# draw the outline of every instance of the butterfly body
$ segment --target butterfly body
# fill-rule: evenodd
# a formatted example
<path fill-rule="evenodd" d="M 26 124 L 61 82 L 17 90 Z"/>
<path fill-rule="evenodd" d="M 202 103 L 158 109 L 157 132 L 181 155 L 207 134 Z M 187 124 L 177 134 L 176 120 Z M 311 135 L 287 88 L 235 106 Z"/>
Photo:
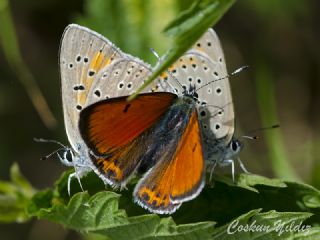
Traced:
<path fill-rule="evenodd" d="M 218 165 L 222 167 L 231 165 L 232 175 L 233 181 L 234 179 L 234 175 L 235 171 L 234 166 L 234 161 L 233 159 L 238 156 L 243 147 L 243 144 L 236 138 L 234 136 L 226 146 L 223 142 L 215 141 L 211 142 L 214 146 L 209 149 L 206 156 L 210 156 L 210 158 L 208 162 L 207 160 L 207 165 L 210 170 L 210 178 L 209 182 L 213 181 L 212 180 L 212 175 L 214 171 L 216 166 Z M 248 172 L 243 165 L 240 159 L 238 158 L 237 158 L 239 162 L 242 169 L 246 172 Z"/>
<path fill-rule="evenodd" d="M 196 105 L 193 99 L 188 96 L 183 96 L 181 97 L 177 97 L 173 103 L 168 110 L 155 126 L 151 130 L 151 137 L 152 143 L 147 146 L 146 151 L 141 161 L 138 171 L 138 173 L 143 174 L 153 166 L 154 166 L 158 159 L 165 154 L 170 154 L 171 156 L 176 149 L 184 130 L 190 119 L 191 113 L 196 110 Z"/>

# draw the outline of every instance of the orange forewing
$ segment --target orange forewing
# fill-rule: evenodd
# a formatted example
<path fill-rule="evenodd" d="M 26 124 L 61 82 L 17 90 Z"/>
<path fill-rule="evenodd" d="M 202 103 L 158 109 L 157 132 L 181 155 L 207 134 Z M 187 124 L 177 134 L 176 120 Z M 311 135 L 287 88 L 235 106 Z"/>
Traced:
<path fill-rule="evenodd" d="M 83 139 L 92 152 L 91 154 L 92 163 L 96 166 L 96 170 L 101 176 L 106 181 L 113 186 L 124 185 L 126 181 L 136 169 L 143 154 L 149 143 L 147 139 L 151 140 L 150 135 L 150 129 L 161 117 L 168 109 L 176 97 L 176 95 L 169 93 L 150 93 L 139 95 L 135 100 L 128 102 L 125 97 L 114 98 L 96 103 L 84 109 L 80 114 L 80 120 L 79 125 L 81 134 Z"/>
<path fill-rule="evenodd" d="M 163 159 L 158 162 L 155 166 L 144 178 L 137 188 L 135 193 L 139 203 L 146 207 L 159 212 L 170 213 L 174 211 L 183 201 L 189 200 L 197 196 L 203 186 L 205 168 L 202 149 L 199 125 L 197 117 L 197 112 L 193 111 L 188 124 L 181 138 L 176 151 L 172 159 L 168 162 Z"/>
<path fill-rule="evenodd" d="M 127 101 L 127 97 L 121 97 L 104 100 L 92 105 L 81 111 L 79 126 L 82 137 L 91 150 L 98 155 L 106 154 L 128 144 L 136 138 L 143 132 L 155 124 L 168 109 L 176 97 L 176 95 L 171 93 L 160 92 L 158 93 L 151 93 L 141 94 L 135 99 L 129 102 Z"/>

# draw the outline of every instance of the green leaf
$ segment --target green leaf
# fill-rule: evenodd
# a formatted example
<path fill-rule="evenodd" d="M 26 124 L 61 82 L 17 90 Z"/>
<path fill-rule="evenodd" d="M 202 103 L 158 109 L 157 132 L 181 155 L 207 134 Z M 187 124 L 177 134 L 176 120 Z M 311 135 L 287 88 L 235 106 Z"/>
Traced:
<path fill-rule="evenodd" d="M 32 197 L 32 201 L 30 202 L 26 208 L 28 216 L 32 217 L 33 216 L 37 216 L 42 209 L 46 209 L 50 208 L 52 203 L 53 197 L 53 191 L 50 189 L 46 189 L 48 190 L 44 190 L 37 193 Z"/>
<path fill-rule="evenodd" d="M 274 210 L 282 212 L 309 212 L 315 214 L 309 219 L 310 223 L 320 223 L 320 206 L 319 202 L 320 196 L 320 191 L 311 186 L 306 184 L 278 179 L 271 179 L 260 176 L 249 174 L 241 174 L 237 176 L 233 184 L 231 177 L 214 176 L 214 185 L 205 187 L 199 196 L 194 200 L 183 204 L 181 208 L 173 216 L 177 223 L 184 223 L 200 221 L 208 221 L 212 220 L 218 223 L 219 225 L 227 223 L 233 219 L 252 210 L 261 208 L 265 211 Z"/>
<path fill-rule="evenodd" d="M 87 233 L 101 234 L 112 239 L 149 239 L 158 236 L 164 239 L 174 237 L 177 239 L 209 239 L 214 226 L 214 222 L 203 222 L 192 224 L 185 224 L 177 226 L 171 218 L 161 218 L 157 215 L 151 214 L 143 214 L 139 216 L 128 217 L 124 209 L 119 209 L 119 201 L 120 195 L 110 191 L 102 191 L 105 187 L 102 182 L 94 173 L 90 173 L 82 179 L 82 184 L 84 188 L 89 190 L 90 194 L 87 191 L 82 193 L 76 178 L 71 181 L 71 192 L 75 193 L 71 198 L 66 194 L 67 190 L 68 175 L 73 171 L 66 171 L 55 184 L 55 191 L 49 190 L 42 191 L 35 194 L 27 209 L 29 216 L 34 216 L 60 224 L 68 228 Z M 132 201 L 131 195 L 129 200 L 130 204 L 136 206 Z M 127 190 L 122 193 L 128 193 Z M 126 196 L 121 197 L 126 199 Z"/>
<path fill-rule="evenodd" d="M 118 208 L 118 202 L 120 195 L 109 191 L 104 191 L 96 194 L 91 197 L 87 192 L 83 192 L 77 193 L 72 197 L 67 205 L 62 202 L 57 202 L 50 208 L 40 208 L 38 212 L 28 212 L 40 218 L 44 218 L 56 223 L 61 224 L 66 227 L 82 232 L 86 232 L 102 234 L 113 239 L 136 239 L 147 238 L 154 236 L 170 237 L 174 236 L 178 239 L 185 239 L 185 237 L 196 239 L 209 239 L 210 233 L 214 224 L 212 223 L 200 223 L 189 225 L 176 226 L 174 222 L 171 218 L 167 218 L 161 219 L 158 215 L 151 214 L 134 217 L 127 217 L 125 211 Z M 40 198 L 38 193 L 37 198 Z"/>
<path fill-rule="evenodd" d="M 29 219 L 25 212 L 25 208 L 29 203 L 31 199 L 35 192 L 35 191 L 29 183 L 21 174 L 19 168 L 17 164 L 13 164 L 10 171 L 11 182 L 4 181 L 0 181 L 0 222 L 23 222 Z"/>
<path fill-rule="evenodd" d="M 74 194 L 71 198 L 67 195 L 66 185 L 70 170 L 57 181 L 55 190 L 46 190 L 36 194 L 28 208 L 28 214 L 42 219 L 46 219 L 81 232 L 98 234 L 114 239 L 212 239 L 212 237 L 226 239 L 246 239 L 249 233 L 241 233 L 234 235 L 226 233 L 227 227 L 236 219 L 240 219 L 242 224 L 251 223 L 255 220 L 259 223 L 272 226 L 280 219 L 286 226 L 293 221 L 305 221 L 302 223 L 308 225 L 320 223 L 319 216 L 320 205 L 318 201 L 320 195 L 319 190 L 305 184 L 274 179 L 269 179 L 261 176 L 244 174 L 237 176 L 234 184 L 228 177 L 214 176 L 215 184 L 211 189 L 208 185 L 195 200 L 184 203 L 180 209 L 169 218 L 149 213 L 132 202 L 132 191 L 133 185 L 129 185 L 127 191 L 122 191 L 120 195 L 112 191 L 101 191 L 105 188 L 100 179 L 94 173 L 90 173 L 82 179 L 82 184 L 89 192 L 82 192 L 76 179 L 71 182 L 71 189 Z M 283 233 L 280 237 L 287 237 L 318 236 L 318 232 L 313 228 L 306 233 L 297 232 Z M 278 235 L 276 231 L 265 233 L 251 233 L 253 238 L 272 239 Z M 219 227 L 215 228 L 217 222 Z"/>
<path fill-rule="evenodd" d="M 189 9 L 183 12 L 165 28 L 165 33 L 173 39 L 173 46 L 167 53 L 162 60 L 160 64 L 154 71 L 149 78 L 135 93 L 131 95 L 128 99 L 131 100 L 143 89 L 154 80 L 157 76 L 163 72 L 172 64 L 176 61 L 176 59 L 189 49 L 196 41 L 198 39 L 206 32 L 208 28 L 213 26 L 233 4 L 236 0 L 199 0 L 195 1 Z"/>
<path fill-rule="evenodd" d="M 0 203 L 1 221 L 6 222 L 19 221 L 25 221 L 34 216 L 60 224 L 67 228 L 73 229 L 85 233 L 96 234 L 113 239 L 208 239 L 216 238 L 223 239 L 273 239 L 277 238 L 286 239 L 302 239 L 306 238 L 313 239 L 319 237 L 319 227 L 313 227 L 306 231 L 300 231 L 303 226 L 320 224 L 320 191 L 313 187 L 306 184 L 276 179 L 270 179 L 256 175 L 240 174 L 234 183 L 228 177 L 214 176 L 215 183 L 214 187 L 205 187 L 201 194 L 194 200 L 184 203 L 180 209 L 170 217 L 161 217 L 147 212 L 133 203 L 131 194 L 133 185 L 129 185 L 128 190 L 122 192 L 122 196 L 112 191 L 103 191 L 105 187 L 100 178 L 92 172 L 82 178 L 82 185 L 90 191 L 82 192 L 76 179 L 71 182 L 72 194 L 71 198 L 66 194 L 68 178 L 71 171 L 67 171 L 55 184 L 55 189 L 44 190 L 37 193 L 20 173 L 18 166 L 14 164 L 11 169 L 11 176 L 12 182 L 0 182 L 1 199 Z M 238 225 L 248 226 L 255 225 L 269 226 L 270 231 L 256 232 L 240 230 L 235 234 L 229 234 L 227 230 L 238 219 Z M 280 224 L 284 227 L 271 228 Z M 296 230 L 291 230 L 294 226 Z"/>
<path fill-rule="evenodd" d="M 253 188 L 255 187 L 253 186 L 260 185 L 283 188 L 287 186 L 282 180 L 278 179 L 272 179 L 257 175 L 253 174 L 241 174 L 236 177 L 236 179 L 234 183 L 230 177 L 215 175 L 214 178 L 215 181 L 219 181 L 224 183 L 230 186 L 235 186 L 247 189 L 258 193 L 259 192 L 257 188 Z"/>

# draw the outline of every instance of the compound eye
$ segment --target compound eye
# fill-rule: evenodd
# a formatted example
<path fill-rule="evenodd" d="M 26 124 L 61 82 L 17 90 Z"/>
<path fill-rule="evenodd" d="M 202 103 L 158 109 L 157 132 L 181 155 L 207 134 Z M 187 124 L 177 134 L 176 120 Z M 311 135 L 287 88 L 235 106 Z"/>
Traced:
<path fill-rule="evenodd" d="M 65 160 L 66 160 L 71 163 L 73 162 L 73 157 L 72 150 L 68 149 L 69 150 L 65 150 L 64 156 Z"/>
<path fill-rule="evenodd" d="M 235 153 L 238 149 L 238 143 L 236 141 L 232 141 L 231 146 L 231 148 Z"/>

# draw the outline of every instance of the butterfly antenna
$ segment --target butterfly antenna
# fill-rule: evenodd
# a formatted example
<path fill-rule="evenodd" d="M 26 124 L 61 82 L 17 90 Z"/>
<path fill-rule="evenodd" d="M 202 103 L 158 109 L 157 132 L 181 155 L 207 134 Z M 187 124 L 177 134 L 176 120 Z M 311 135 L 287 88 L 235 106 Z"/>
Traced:
<path fill-rule="evenodd" d="M 243 66 L 233 71 L 232 73 L 220 78 L 210 81 L 207 83 L 196 89 L 195 92 L 196 92 L 202 88 L 207 86 L 211 84 L 212 83 L 226 79 L 227 79 L 243 71 L 244 70 L 249 68 L 250 67 L 246 65 L 244 66 Z"/>
<path fill-rule="evenodd" d="M 162 61 L 162 60 L 156 51 L 152 48 L 150 48 L 151 51 L 155 56 L 158 60 L 157 65 L 156 63 L 156 68 Z M 183 86 L 175 76 L 173 76 L 171 72 L 167 70 L 166 72 L 180 85 L 183 90 Z M 169 82 L 165 81 L 173 91 L 177 93 L 177 91 Z"/>
<path fill-rule="evenodd" d="M 65 149 L 63 146 L 62 148 L 60 148 L 47 155 L 40 158 L 41 161 L 47 160 L 48 159 L 53 155 L 57 153 L 62 150 L 66 150 Z"/>
<path fill-rule="evenodd" d="M 267 130 L 276 129 L 274 128 L 278 128 L 281 126 L 278 124 L 277 124 L 267 127 L 260 128 L 252 130 L 248 132 L 250 134 L 263 131 Z M 260 137 L 257 135 L 244 135 L 240 137 L 251 140 L 258 140 Z"/>
<path fill-rule="evenodd" d="M 256 135 L 252 136 L 248 135 L 244 135 L 240 137 L 243 138 L 251 140 L 255 140 L 259 139 L 259 136 Z"/>
<path fill-rule="evenodd" d="M 281 126 L 278 124 L 274 124 L 274 125 L 266 127 L 259 128 L 252 130 L 251 130 L 247 133 L 253 134 L 251 133 L 259 132 L 267 130 L 276 129 L 274 128 L 278 128 Z"/>
<path fill-rule="evenodd" d="M 233 71 L 230 75 L 231 76 L 233 76 L 249 68 L 249 67 L 250 66 L 246 65 L 244 66 L 243 66 Z"/>
<path fill-rule="evenodd" d="M 62 147 L 60 147 L 60 148 L 45 156 L 40 158 L 40 160 L 46 160 L 56 153 L 60 152 L 59 151 L 68 149 L 70 148 L 66 146 L 60 142 L 55 140 L 47 139 L 38 138 L 34 138 L 32 139 L 36 142 L 45 143 L 54 143 Z"/>
<path fill-rule="evenodd" d="M 32 139 L 36 142 L 47 143 L 54 143 L 64 148 L 68 148 L 67 146 L 56 140 L 48 139 L 38 138 L 34 138 Z"/>

